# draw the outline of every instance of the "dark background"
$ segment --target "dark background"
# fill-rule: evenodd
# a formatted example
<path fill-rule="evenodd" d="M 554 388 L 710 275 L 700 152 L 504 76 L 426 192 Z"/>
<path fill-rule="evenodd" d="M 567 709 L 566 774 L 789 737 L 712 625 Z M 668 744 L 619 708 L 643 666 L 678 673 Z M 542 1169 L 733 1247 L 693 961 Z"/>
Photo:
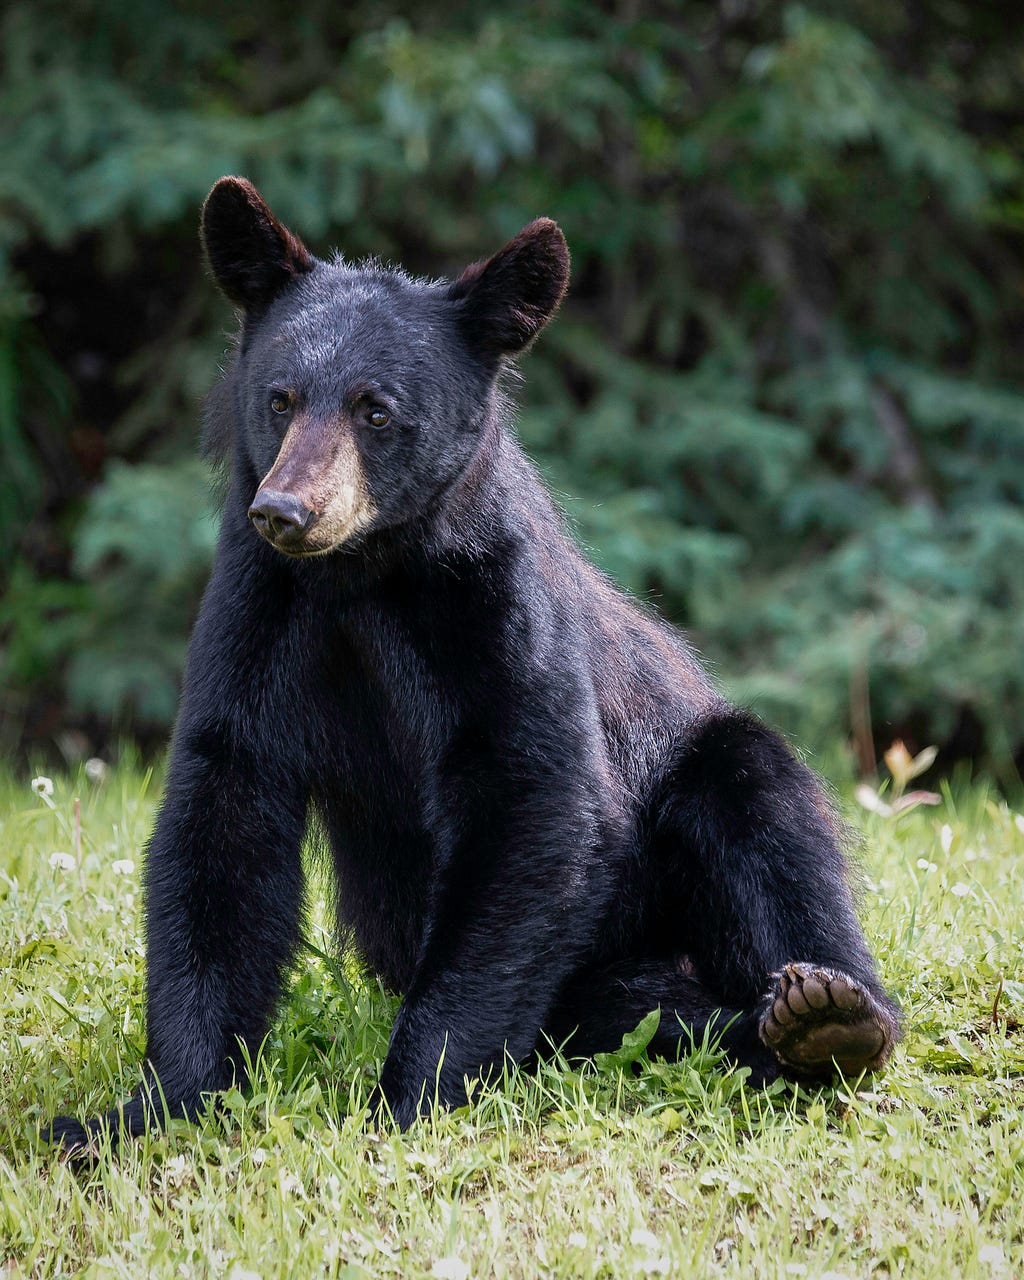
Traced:
<path fill-rule="evenodd" d="M 196 236 L 198 205 L 221 173 L 246 173 L 315 250 L 380 255 L 427 274 L 450 273 L 494 248 L 539 213 L 559 219 L 574 251 L 573 290 L 559 320 L 525 362 L 520 431 L 598 563 L 691 632 L 730 692 L 818 749 L 849 742 L 863 771 L 894 737 L 943 745 L 940 765 L 965 757 L 1010 782 L 1024 743 L 1024 240 L 1024 25 L 1018 3 L 662 3 L 338 4 L 52 3 L 36 0 L 0 9 L 0 753 L 110 751 L 125 737 L 158 746 L 173 716 L 183 652 L 215 542 L 215 501 L 196 452 L 200 399 L 213 380 L 233 318 L 203 272 Z"/>

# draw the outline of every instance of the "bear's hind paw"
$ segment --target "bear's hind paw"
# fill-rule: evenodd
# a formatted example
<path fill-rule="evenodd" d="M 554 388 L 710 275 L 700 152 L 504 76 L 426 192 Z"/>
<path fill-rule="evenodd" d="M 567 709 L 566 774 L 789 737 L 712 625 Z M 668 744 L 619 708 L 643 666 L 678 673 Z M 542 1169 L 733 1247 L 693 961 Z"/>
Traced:
<path fill-rule="evenodd" d="M 844 973 L 803 962 L 791 962 L 778 975 L 759 1025 L 759 1036 L 788 1072 L 801 1077 L 828 1078 L 838 1069 L 844 1076 L 856 1076 L 882 1068 L 896 1040 L 898 1028 L 895 1019 L 863 985 Z"/>

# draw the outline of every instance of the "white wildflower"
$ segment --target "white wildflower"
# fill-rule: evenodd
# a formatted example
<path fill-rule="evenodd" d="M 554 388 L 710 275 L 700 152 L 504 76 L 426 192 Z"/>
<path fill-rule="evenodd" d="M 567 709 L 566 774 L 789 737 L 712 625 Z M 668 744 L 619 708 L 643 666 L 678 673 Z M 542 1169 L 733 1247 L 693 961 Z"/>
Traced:
<path fill-rule="evenodd" d="M 54 852 L 48 857 L 49 865 L 53 868 L 68 871 L 73 870 L 77 865 L 74 857 L 70 854 L 63 852 Z"/>
<path fill-rule="evenodd" d="M 929 873 L 937 870 L 937 865 L 924 858 L 917 859 L 916 865 L 918 869 Z"/>
<path fill-rule="evenodd" d="M 637 1228 L 631 1233 L 630 1240 L 634 1246 L 646 1248 L 650 1250 L 654 1250 L 658 1248 L 659 1242 L 656 1236 L 650 1231 L 642 1228 Z"/>
<path fill-rule="evenodd" d="M 120 875 L 128 875 L 135 871 L 135 863 L 130 859 L 119 859 L 112 862 L 112 868 L 115 874 Z"/>
<path fill-rule="evenodd" d="M 586 1247 L 587 1241 L 586 1235 L 583 1232 L 575 1231 L 569 1234 L 567 1242 L 571 1247 L 581 1249 Z"/>
<path fill-rule="evenodd" d="M 940 843 L 944 854 L 948 854 L 952 846 L 954 835 L 952 828 L 949 824 L 943 824 L 940 831 Z"/>
<path fill-rule="evenodd" d="M 470 1269 L 467 1263 L 455 1256 L 448 1256 L 438 1260 L 433 1264 L 430 1274 L 440 1280 L 468 1280 Z"/>
<path fill-rule="evenodd" d="M 32 790 L 43 799 L 53 796 L 54 786 L 52 780 L 48 777 L 40 775 L 34 778 L 31 783 Z"/>
<path fill-rule="evenodd" d="M 251 1158 L 253 1165 L 261 1166 L 268 1160 L 268 1153 L 265 1148 L 259 1147 L 252 1152 Z"/>
<path fill-rule="evenodd" d="M 962 882 L 958 882 L 951 887 L 951 893 L 958 898 L 962 898 L 968 895 L 970 891 L 970 889 L 968 885 Z"/>
<path fill-rule="evenodd" d="M 870 812 L 883 816 L 891 816 L 893 812 L 892 806 L 885 802 L 872 787 L 866 784 L 859 784 L 855 791 L 855 796 L 859 804 Z"/>

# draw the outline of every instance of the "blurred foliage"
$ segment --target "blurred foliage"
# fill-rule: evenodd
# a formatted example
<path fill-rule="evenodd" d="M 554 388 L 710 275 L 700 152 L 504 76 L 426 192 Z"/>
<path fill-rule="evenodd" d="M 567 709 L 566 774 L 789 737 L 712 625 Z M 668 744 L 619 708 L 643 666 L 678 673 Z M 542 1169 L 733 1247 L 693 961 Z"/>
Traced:
<path fill-rule="evenodd" d="M 660 4 L 509 1 L 496 10 L 459 4 L 254 4 L 217 10 L 197 3 L 7 3 L 0 24 L 0 533 L 14 549 L 0 613 L 0 746 L 53 737 L 63 725 L 157 733 L 169 723 L 184 646 L 213 543 L 207 483 L 193 462 L 199 399 L 212 381 L 230 317 L 202 272 L 195 235 L 198 205 L 217 176 L 238 171 L 255 179 L 280 215 L 321 250 L 382 254 L 428 274 L 459 269 L 544 212 L 563 223 L 574 253 L 574 286 L 562 317 L 529 359 L 520 428 L 594 557 L 621 582 L 691 630 L 731 690 L 795 733 L 819 743 L 856 730 L 865 765 L 871 737 L 940 741 L 1006 771 L 1024 736 L 1024 388 L 1019 381 L 1024 329 L 1024 32 L 1015 6 L 845 0 L 806 6 L 741 0 Z"/>

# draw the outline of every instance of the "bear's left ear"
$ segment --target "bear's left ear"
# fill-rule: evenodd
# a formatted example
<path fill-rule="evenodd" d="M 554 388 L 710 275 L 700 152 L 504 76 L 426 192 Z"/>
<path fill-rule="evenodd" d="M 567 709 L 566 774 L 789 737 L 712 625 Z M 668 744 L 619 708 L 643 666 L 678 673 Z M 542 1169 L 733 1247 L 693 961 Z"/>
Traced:
<path fill-rule="evenodd" d="M 255 186 L 244 177 L 223 177 L 214 185 L 203 206 L 201 218 L 201 239 L 212 271 L 221 289 L 232 302 L 248 311 L 259 310 L 267 306 L 288 283 L 298 276 L 312 270 L 314 259 L 302 241 L 278 221 Z"/>
<path fill-rule="evenodd" d="M 551 218 L 540 218 L 531 223 L 491 258 L 468 267 L 450 287 L 450 296 L 459 303 L 460 317 L 467 340 L 484 356 L 492 358 L 519 353 L 534 340 L 561 302 L 569 281 L 569 250 L 561 229 Z"/>

